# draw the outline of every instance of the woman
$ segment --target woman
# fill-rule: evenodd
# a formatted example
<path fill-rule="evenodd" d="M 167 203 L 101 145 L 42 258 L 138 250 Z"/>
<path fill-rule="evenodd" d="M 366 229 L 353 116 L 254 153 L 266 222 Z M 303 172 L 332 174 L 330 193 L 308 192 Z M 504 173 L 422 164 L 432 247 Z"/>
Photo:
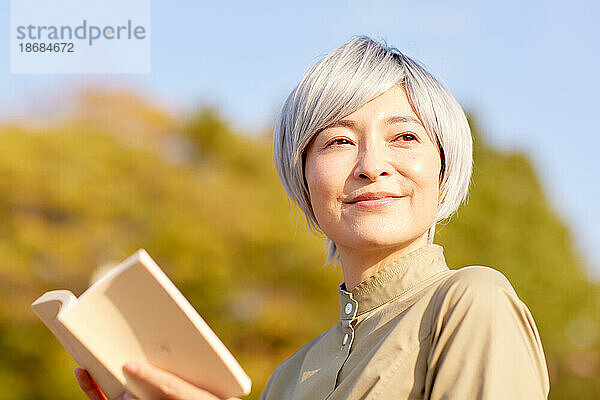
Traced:
<path fill-rule="evenodd" d="M 472 165 L 472 142 L 469 127 L 461 107 L 442 85 L 423 68 L 397 50 L 364 37 L 357 37 L 326 56 L 309 70 L 284 104 L 274 134 L 274 151 L 277 168 L 286 192 L 303 210 L 310 226 L 325 233 L 329 246 L 328 259 L 341 263 L 345 281 L 339 286 L 341 321 L 293 354 L 277 368 L 269 380 L 260 399 L 547 399 L 549 380 L 542 346 L 533 318 L 504 276 L 490 267 L 472 266 L 450 271 L 446 265 L 441 247 L 433 243 L 436 223 L 451 216 L 467 195 Z M 212 399 L 216 397 L 150 365 L 125 366 L 134 379 L 156 389 L 157 399 Z M 91 399 L 98 394 L 91 389 L 92 382 L 85 371 L 77 370 L 78 380 Z"/>

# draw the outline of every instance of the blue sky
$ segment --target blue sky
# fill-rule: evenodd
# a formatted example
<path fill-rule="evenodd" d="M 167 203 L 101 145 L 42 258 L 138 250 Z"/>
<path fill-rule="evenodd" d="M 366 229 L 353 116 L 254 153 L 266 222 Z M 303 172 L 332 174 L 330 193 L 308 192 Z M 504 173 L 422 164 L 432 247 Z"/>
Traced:
<path fill-rule="evenodd" d="M 600 59 L 597 42 L 600 37 L 600 3 L 589 1 L 508 1 L 500 2 L 465 1 L 336 1 L 328 2 L 306 1 L 285 4 L 281 1 L 225 2 L 183 1 L 176 2 L 152 1 L 152 73 L 143 75 L 10 75 L 9 40 L 10 6 L 8 0 L 0 2 L 0 19 L 4 34 L 0 36 L 0 120 L 19 119 L 37 109 L 62 90 L 94 84 L 130 87 L 175 111 L 186 111 L 203 102 L 218 106 L 237 128 L 249 132 L 268 129 L 285 97 L 310 65 L 334 48 L 358 34 L 367 34 L 384 40 L 421 62 L 444 82 L 467 111 L 475 114 L 479 127 L 489 142 L 502 149 L 518 149 L 527 152 L 534 162 L 554 207 L 571 228 L 577 244 L 596 277 L 600 278 L 600 253 L 596 251 L 595 241 L 600 235 L 600 218 L 597 212 L 600 172 L 597 162 L 600 145 L 599 123 Z"/>

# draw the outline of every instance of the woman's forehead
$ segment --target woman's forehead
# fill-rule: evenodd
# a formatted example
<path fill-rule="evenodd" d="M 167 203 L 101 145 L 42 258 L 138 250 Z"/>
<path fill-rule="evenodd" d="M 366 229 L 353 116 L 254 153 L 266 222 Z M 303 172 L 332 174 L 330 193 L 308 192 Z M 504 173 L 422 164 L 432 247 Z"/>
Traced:
<path fill-rule="evenodd" d="M 383 93 L 370 100 L 351 113 L 328 124 L 325 129 L 340 127 L 347 128 L 354 128 L 366 121 L 375 121 L 383 125 L 406 124 L 410 123 L 422 126 L 424 125 L 418 116 L 414 111 L 403 88 L 396 85 Z"/>

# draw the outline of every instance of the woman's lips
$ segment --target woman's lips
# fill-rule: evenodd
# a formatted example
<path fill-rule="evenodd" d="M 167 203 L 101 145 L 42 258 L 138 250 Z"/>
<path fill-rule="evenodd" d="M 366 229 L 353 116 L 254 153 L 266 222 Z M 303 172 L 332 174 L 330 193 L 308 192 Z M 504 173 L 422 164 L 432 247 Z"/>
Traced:
<path fill-rule="evenodd" d="M 403 197 L 381 197 L 383 198 L 362 200 L 346 203 L 349 205 L 356 208 L 364 210 L 374 210 L 383 209 L 392 205 L 399 201 Z"/>

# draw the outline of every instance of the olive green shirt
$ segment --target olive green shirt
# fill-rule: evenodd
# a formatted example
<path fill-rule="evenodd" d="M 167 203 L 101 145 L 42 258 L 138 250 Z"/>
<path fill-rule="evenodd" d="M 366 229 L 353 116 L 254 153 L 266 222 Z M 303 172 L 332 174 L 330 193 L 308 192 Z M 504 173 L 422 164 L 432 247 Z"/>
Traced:
<path fill-rule="evenodd" d="M 388 263 L 348 293 L 343 283 L 338 287 L 341 303 L 340 321 L 296 352 L 275 370 L 261 396 L 261 400 L 416 399 L 477 399 L 524 400 L 547 399 L 549 391 L 549 378 L 541 341 L 532 315 L 503 274 L 489 267 L 471 266 L 451 271 L 446 265 L 441 245 L 430 244 Z"/>

